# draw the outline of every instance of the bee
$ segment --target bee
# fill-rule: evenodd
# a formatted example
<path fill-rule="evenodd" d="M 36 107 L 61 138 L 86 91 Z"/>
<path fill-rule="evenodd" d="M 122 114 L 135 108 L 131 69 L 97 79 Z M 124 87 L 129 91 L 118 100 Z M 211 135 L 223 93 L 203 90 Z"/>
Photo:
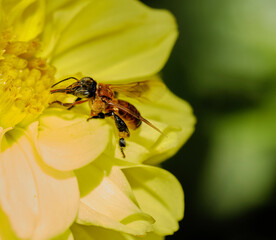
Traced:
<path fill-rule="evenodd" d="M 73 108 L 74 106 L 88 102 L 91 110 L 90 117 L 86 120 L 88 121 L 92 119 L 103 119 L 107 117 L 113 118 L 119 133 L 119 145 L 123 158 L 125 158 L 124 148 L 126 147 L 126 143 L 125 139 L 131 135 L 129 129 L 133 130 L 138 129 L 142 122 L 143 122 L 156 130 L 160 133 L 164 135 L 163 132 L 143 117 L 134 105 L 124 100 L 117 98 L 118 94 L 122 94 L 128 97 L 140 98 L 149 88 L 150 80 L 127 84 L 111 84 L 97 83 L 92 77 L 82 77 L 80 80 L 74 77 L 69 77 L 54 84 L 51 88 L 52 88 L 61 83 L 72 79 L 77 81 L 65 88 L 50 90 L 51 94 L 56 93 L 62 93 L 74 95 L 76 98 L 74 102 L 70 103 L 64 103 L 60 101 L 55 101 L 49 104 L 55 103 L 65 107 L 69 110 Z"/>

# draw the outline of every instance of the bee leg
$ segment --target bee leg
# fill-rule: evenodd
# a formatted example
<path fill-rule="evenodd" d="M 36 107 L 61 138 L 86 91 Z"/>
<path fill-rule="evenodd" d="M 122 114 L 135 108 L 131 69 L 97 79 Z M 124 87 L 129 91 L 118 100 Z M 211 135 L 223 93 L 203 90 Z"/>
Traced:
<path fill-rule="evenodd" d="M 106 113 L 105 114 L 101 112 L 98 114 L 99 115 L 89 117 L 87 120 L 88 121 L 92 119 L 104 119 L 105 117 L 112 116 L 112 112 Z"/>
<path fill-rule="evenodd" d="M 89 117 L 87 120 L 88 121 L 92 119 L 104 119 L 105 118 L 105 114 L 101 112 L 98 114 L 99 115 Z"/>
<path fill-rule="evenodd" d="M 123 158 L 125 158 L 125 154 L 123 150 L 123 149 L 126 145 L 126 143 L 124 138 L 120 138 L 119 140 L 119 144 Z"/>
<path fill-rule="evenodd" d="M 121 118 L 113 112 L 105 113 L 105 114 L 101 112 L 101 113 L 97 114 L 99 115 L 89 117 L 87 120 L 88 121 L 92 119 L 105 119 L 103 118 L 112 116 L 115 122 L 115 124 L 117 128 L 119 131 L 119 144 L 121 152 L 123 156 L 123 158 L 125 158 L 125 154 L 124 153 L 123 148 L 126 147 L 126 143 L 124 138 L 126 138 L 130 136 L 129 130 L 126 124 L 123 120 L 122 118 Z"/>
<path fill-rule="evenodd" d="M 81 100 L 81 99 L 83 99 L 78 97 L 71 106 L 66 109 L 69 110 L 73 108 L 74 107 L 74 103 L 75 103 Z"/>
<path fill-rule="evenodd" d="M 48 104 L 51 105 L 56 103 L 63 106 L 64 103 L 63 103 L 59 101 L 54 101 Z"/>
<path fill-rule="evenodd" d="M 125 158 L 125 154 L 124 153 L 123 148 L 126 147 L 126 143 L 124 138 L 126 138 L 130 136 L 129 130 L 126 124 L 123 120 L 122 118 L 121 118 L 113 112 L 110 114 L 113 116 L 116 126 L 119 131 L 119 135 L 120 139 L 119 140 L 119 144 L 123 158 Z"/>
<path fill-rule="evenodd" d="M 89 100 L 81 100 L 81 101 L 79 100 L 77 101 L 76 101 L 73 103 L 63 103 L 59 101 L 54 101 L 50 103 L 50 105 L 56 103 L 61 105 L 65 107 L 69 107 L 67 109 L 69 110 L 74 106 L 78 104 L 81 104 L 88 101 Z"/>

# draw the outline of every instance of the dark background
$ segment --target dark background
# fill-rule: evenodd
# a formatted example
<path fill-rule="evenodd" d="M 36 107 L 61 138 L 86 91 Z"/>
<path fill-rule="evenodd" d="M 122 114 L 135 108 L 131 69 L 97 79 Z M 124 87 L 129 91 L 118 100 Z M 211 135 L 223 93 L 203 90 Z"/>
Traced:
<path fill-rule="evenodd" d="M 169 60 L 162 72 L 163 79 L 172 91 L 192 105 L 197 120 L 196 131 L 175 157 L 164 163 L 163 166 L 175 175 L 182 184 L 185 194 L 185 217 L 180 223 L 180 230 L 165 239 L 232 239 L 276 239 L 275 227 L 276 203 L 275 179 L 276 169 L 276 86 L 275 82 L 276 72 L 276 0 L 195 0 L 191 1 L 181 0 L 143 0 L 145 4 L 155 8 L 164 8 L 170 10 L 177 19 L 180 34 Z"/>

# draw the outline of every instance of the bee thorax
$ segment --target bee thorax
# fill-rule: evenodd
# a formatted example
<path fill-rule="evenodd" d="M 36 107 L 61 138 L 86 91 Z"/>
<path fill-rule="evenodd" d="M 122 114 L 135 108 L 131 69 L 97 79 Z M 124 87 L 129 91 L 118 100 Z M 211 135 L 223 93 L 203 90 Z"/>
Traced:
<path fill-rule="evenodd" d="M 96 97 L 91 103 L 90 105 L 91 109 L 92 112 L 97 113 L 104 112 L 106 108 L 106 104 L 99 98 Z"/>

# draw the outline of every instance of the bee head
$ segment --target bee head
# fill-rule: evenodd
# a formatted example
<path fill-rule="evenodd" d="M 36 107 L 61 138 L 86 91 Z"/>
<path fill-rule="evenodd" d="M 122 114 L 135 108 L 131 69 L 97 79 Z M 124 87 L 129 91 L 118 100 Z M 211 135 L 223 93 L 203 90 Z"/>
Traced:
<path fill-rule="evenodd" d="M 74 95 L 81 98 L 88 98 L 95 97 L 96 92 L 97 88 L 97 82 L 90 77 L 82 77 L 84 78 L 80 79 L 77 89 L 74 91 Z"/>

